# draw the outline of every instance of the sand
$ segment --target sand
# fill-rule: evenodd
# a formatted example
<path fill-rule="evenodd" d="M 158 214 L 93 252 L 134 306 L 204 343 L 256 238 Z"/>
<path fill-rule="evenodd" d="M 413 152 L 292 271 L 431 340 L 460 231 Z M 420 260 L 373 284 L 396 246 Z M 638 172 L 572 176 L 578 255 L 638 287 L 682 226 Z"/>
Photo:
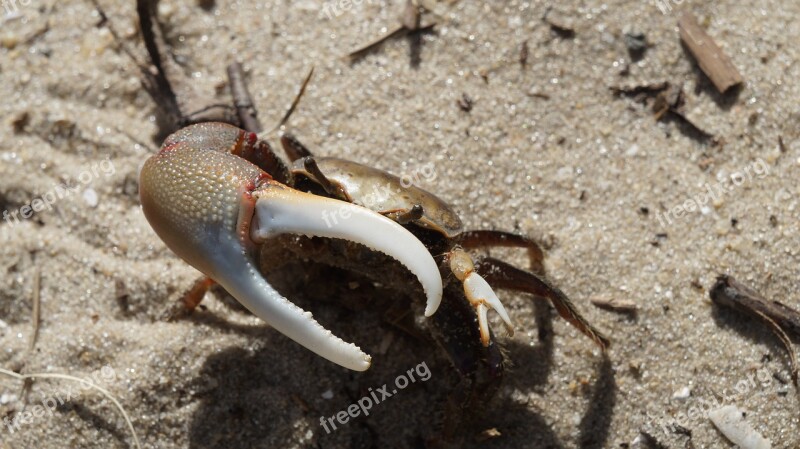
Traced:
<path fill-rule="evenodd" d="M 410 65 L 408 39 L 395 39 L 353 65 L 341 56 L 394 26 L 404 2 L 362 1 L 327 17 L 321 1 L 243 2 L 162 2 L 161 15 L 178 58 L 209 101 L 228 102 L 224 65 L 237 58 L 243 62 L 262 121 L 268 126 L 279 121 L 312 63 L 317 72 L 289 127 L 318 154 L 344 157 L 410 176 L 432 165 L 436 176 L 421 176 L 420 184 L 450 202 L 469 227 L 521 232 L 546 243 L 548 275 L 614 343 L 606 362 L 592 343 L 554 314 L 550 338 L 541 342 L 532 298 L 504 292 L 501 296 L 518 328 L 513 338 L 498 336 L 513 366 L 474 434 L 493 428 L 501 435 L 479 443 L 469 434 L 466 445 L 493 448 L 639 448 L 644 430 L 666 448 L 733 448 L 704 415 L 715 401 L 747 410 L 746 421 L 778 448 L 800 447 L 800 402 L 789 378 L 788 360 L 778 340 L 758 322 L 712 305 L 707 293 L 718 273 L 727 273 L 769 297 L 797 308 L 800 176 L 799 3 L 792 1 L 588 1 L 557 4 L 550 16 L 574 28 L 574 37 L 556 35 L 541 19 L 550 2 L 438 2 L 438 32 L 424 36 L 418 68 Z M 196 315 L 171 321 L 164 317 L 199 274 L 165 248 L 144 219 L 137 196 L 139 167 L 159 146 L 154 104 L 141 87 L 136 66 L 120 49 L 88 1 L 18 0 L 10 15 L 0 20 L 0 209 L 21 214 L 25 205 L 39 206 L 30 218 L 0 222 L 0 367 L 28 373 L 58 372 L 94 378 L 121 401 L 146 448 L 420 447 L 456 377 L 440 352 L 388 327 L 371 311 L 353 314 L 332 305 L 302 304 L 374 356 L 374 367 L 362 375 L 334 366 L 266 327 L 220 291 L 209 295 Z M 113 405 L 101 395 L 66 382 L 38 380 L 25 394 L 19 381 L 2 378 L 0 388 L 0 448 L 133 448 L 131 436 Z M 676 26 L 680 7 L 693 11 L 747 80 L 739 95 L 720 97 L 680 45 Z M 718 141 L 702 143 L 674 121 L 655 121 L 649 104 L 612 94 L 609 87 L 661 82 L 683 85 L 687 115 Z M 346 409 L 370 387 L 377 388 L 424 362 L 431 375 L 328 434 L 319 419 Z M 100 1 L 129 47 L 142 57 L 133 2 Z M 638 305 L 635 317 L 601 310 L 589 304 L 592 297 L 622 298 Z M 737 172 L 739 184 L 677 215 L 666 213 L 704 194 Z M 631 64 L 623 33 L 639 31 L 652 45 L 641 60 Z M 41 327 L 32 351 L 34 281 L 40 275 Z M 488 253 L 524 265 L 522 252 L 493 250 Z M 455 104 L 465 93 L 475 101 L 470 113 Z M 526 68 L 518 63 L 522 42 L 530 49 Z"/>

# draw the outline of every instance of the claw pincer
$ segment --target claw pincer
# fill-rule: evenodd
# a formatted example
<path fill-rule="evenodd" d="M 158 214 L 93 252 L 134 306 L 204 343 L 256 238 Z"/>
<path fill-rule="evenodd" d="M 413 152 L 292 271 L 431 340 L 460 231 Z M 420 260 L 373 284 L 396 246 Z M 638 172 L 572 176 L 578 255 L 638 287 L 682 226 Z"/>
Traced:
<path fill-rule="evenodd" d="M 140 177 L 140 195 L 144 214 L 155 231 L 168 247 L 188 263 L 216 281 L 248 309 L 280 332 L 317 354 L 346 368 L 361 371 L 369 368 L 372 359 L 359 348 L 336 337 L 314 320 L 311 313 L 302 310 L 280 294 L 268 283 L 255 264 L 254 251 L 257 245 L 268 244 L 272 237 L 286 233 L 350 240 L 386 254 L 398 260 L 417 276 L 427 296 L 426 317 L 436 312 L 442 296 L 442 281 L 437 265 L 422 243 L 402 226 L 375 212 L 350 203 L 297 191 L 276 181 L 258 166 L 239 156 L 249 154 L 256 143 L 255 135 L 231 126 L 216 124 L 200 124 L 181 130 L 167 138 L 159 153 L 149 158 L 144 165 Z M 332 224 L 323 218 L 334 211 L 353 218 Z"/>

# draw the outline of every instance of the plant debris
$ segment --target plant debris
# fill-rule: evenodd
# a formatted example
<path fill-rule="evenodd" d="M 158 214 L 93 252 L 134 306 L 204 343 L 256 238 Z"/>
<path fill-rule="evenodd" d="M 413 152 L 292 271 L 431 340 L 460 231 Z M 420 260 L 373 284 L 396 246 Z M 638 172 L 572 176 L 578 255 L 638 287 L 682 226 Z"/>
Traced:
<path fill-rule="evenodd" d="M 628 300 L 616 298 L 610 298 L 602 296 L 596 296 L 591 298 L 590 297 L 590 302 L 595 306 L 602 309 L 623 313 L 634 313 L 638 310 L 635 302 Z"/>
<path fill-rule="evenodd" d="M 549 25 L 552 31 L 561 38 L 568 39 L 574 38 L 576 34 L 575 30 L 571 23 L 561 17 L 551 17 L 551 13 L 552 7 L 548 7 L 543 16 L 542 15 L 542 20 Z"/>
<path fill-rule="evenodd" d="M 726 275 L 720 275 L 709 293 L 711 298 L 716 304 L 734 309 L 742 313 L 760 318 L 768 325 L 785 346 L 790 358 L 793 381 L 796 387 L 798 383 L 798 372 L 797 359 L 790 340 L 783 329 L 787 329 L 795 335 L 800 335 L 800 313 L 777 301 L 769 301 L 755 291 L 746 286 L 741 284 L 731 277 Z"/>
<path fill-rule="evenodd" d="M 468 94 L 462 92 L 462 96 L 457 100 L 457 104 L 462 111 L 467 112 L 471 112 L 474 103 L 472 99 Z"/>
<path fill-rule="evenodd" d="M 678 21 L 681 40 L 697 61 L 701 69 L 710 79 L 720 93 L 724 94 L 732 88 L 743 83 L 742 77 L 728 56 L 721 50 L 710 36 L 700 27 L 695 16 L 685 10 Z"/>
<path fill-rule="evenodd" d="M 435 21 L 426 23 L 422 23 L 421 17 L 423 12 L 428 9 L 415 0 L 407 0 L 406 6 L 400 18 L 400 23 L 390 30 L 384 35 L 350 52 L 347 56 L 353 59 L 357 59 L 369 53 L 388 40 L 395 37 L 400 37 L 408 35 L 415 35 L 432 30 L 437 25 Z"/>

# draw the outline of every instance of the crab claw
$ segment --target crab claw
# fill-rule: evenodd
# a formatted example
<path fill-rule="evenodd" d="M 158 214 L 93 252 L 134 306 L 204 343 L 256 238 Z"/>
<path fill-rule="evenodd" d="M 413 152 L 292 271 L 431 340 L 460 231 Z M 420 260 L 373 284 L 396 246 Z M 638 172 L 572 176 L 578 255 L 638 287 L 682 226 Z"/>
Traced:
<path fill-rule="evenodd" d="M 474 271 L 474 264 L 468 254 L 460 249 L 455 249 L 448 254 L 452 273 L 463 283 L 465 295 L 477 312 L 480 334 L 483 345 L 488 347 L 490 338 L 487 313 L 490 308 L 497 312 L 511 336 L 514 332 L 513 324 L 503 305 L 490 286 L 484 278 Z"/>
<path fill-rule="evenodd" d="M 363 207 L 342 201 L 296 191 L 276 183 L 271 183 L 252 194 L 255 199 L 255 219 L 250 231 L 252 240 L 258 244 L 278 235 L 288 233 L 343 239 L 356 242 L 395 258 L 416 275 L 422 285 L 427 297 L 425 316 L 432 316 L 440 305 L 442 294 L 442 281 L 436 264 L 428 251 L 416 237 L 394 221 Z"/>
<path fill-rule="evenodd" d="M 318 355 L 349 369 L 363 371 L 369 368 L 372 359 L 359 348 L 338 338 L 315 321 L 310 313 L 302 310 L 280 294 L 268 283 L 255 265 L 253 248 L 273 235 L 291 233 L 346 239 L 363 244 L 397 259 L 417 275 L 428 297 L 426 315 L 433 314 L 441 301 L 442 281 L 436 264 L 423 244 L 404 228 L 379 214 L 352 204 L 300 192 L 276 182 L 250 162 L 224 151 L 201 149 L 190 142 L 169 140 L 160 152 L 146 161 L 140 176 L 140 194 L 143 210 L 152 227 L 169 248 L 190 264 L 216 281 L 247 308 L 277 330 Z M 328 223 L 323 215 L 337 210 L 342 218 L 350 213 L 353 219 Z"/>

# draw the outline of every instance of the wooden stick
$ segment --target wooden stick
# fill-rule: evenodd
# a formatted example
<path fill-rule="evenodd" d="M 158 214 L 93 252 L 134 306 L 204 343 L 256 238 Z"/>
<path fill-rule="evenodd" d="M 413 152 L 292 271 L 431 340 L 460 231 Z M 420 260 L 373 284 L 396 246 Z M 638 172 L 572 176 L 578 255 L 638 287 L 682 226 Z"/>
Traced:
<path fill-rule="evenodd" d="M 227 66 L 227 72 L 229 80 L 229 84 L 234 103 L 242 128 L 250 132 L 259 133 L 262 129 L 261 124 L 257 116 L 257 111 L 253 103 L 252 98 L 245 81 L 242 65 L 237 61 Z"/>
<path fill-rule="evenodd" d="M 733 87 L 743 83 L 742 77 L 728 56 L 718 47 L 714 41 L 699 25 L 695 16 L 688 12 L 684 12 L 678 22 L 681 40 L 687 47 L 697 61 L 701 69 L 711 80 L 719 92 L 723 94 Z"/>
<path fill-rule="evenodd" d="M 29 349 L 31 352 L 35 348 L 39 333 L 41 317 L 40 298 L 41 300 L 41 270 L 37 267 L 34 272 L 32 298 L 33 305 L 32 314 L 33 329 L 29 345 Z"/>

